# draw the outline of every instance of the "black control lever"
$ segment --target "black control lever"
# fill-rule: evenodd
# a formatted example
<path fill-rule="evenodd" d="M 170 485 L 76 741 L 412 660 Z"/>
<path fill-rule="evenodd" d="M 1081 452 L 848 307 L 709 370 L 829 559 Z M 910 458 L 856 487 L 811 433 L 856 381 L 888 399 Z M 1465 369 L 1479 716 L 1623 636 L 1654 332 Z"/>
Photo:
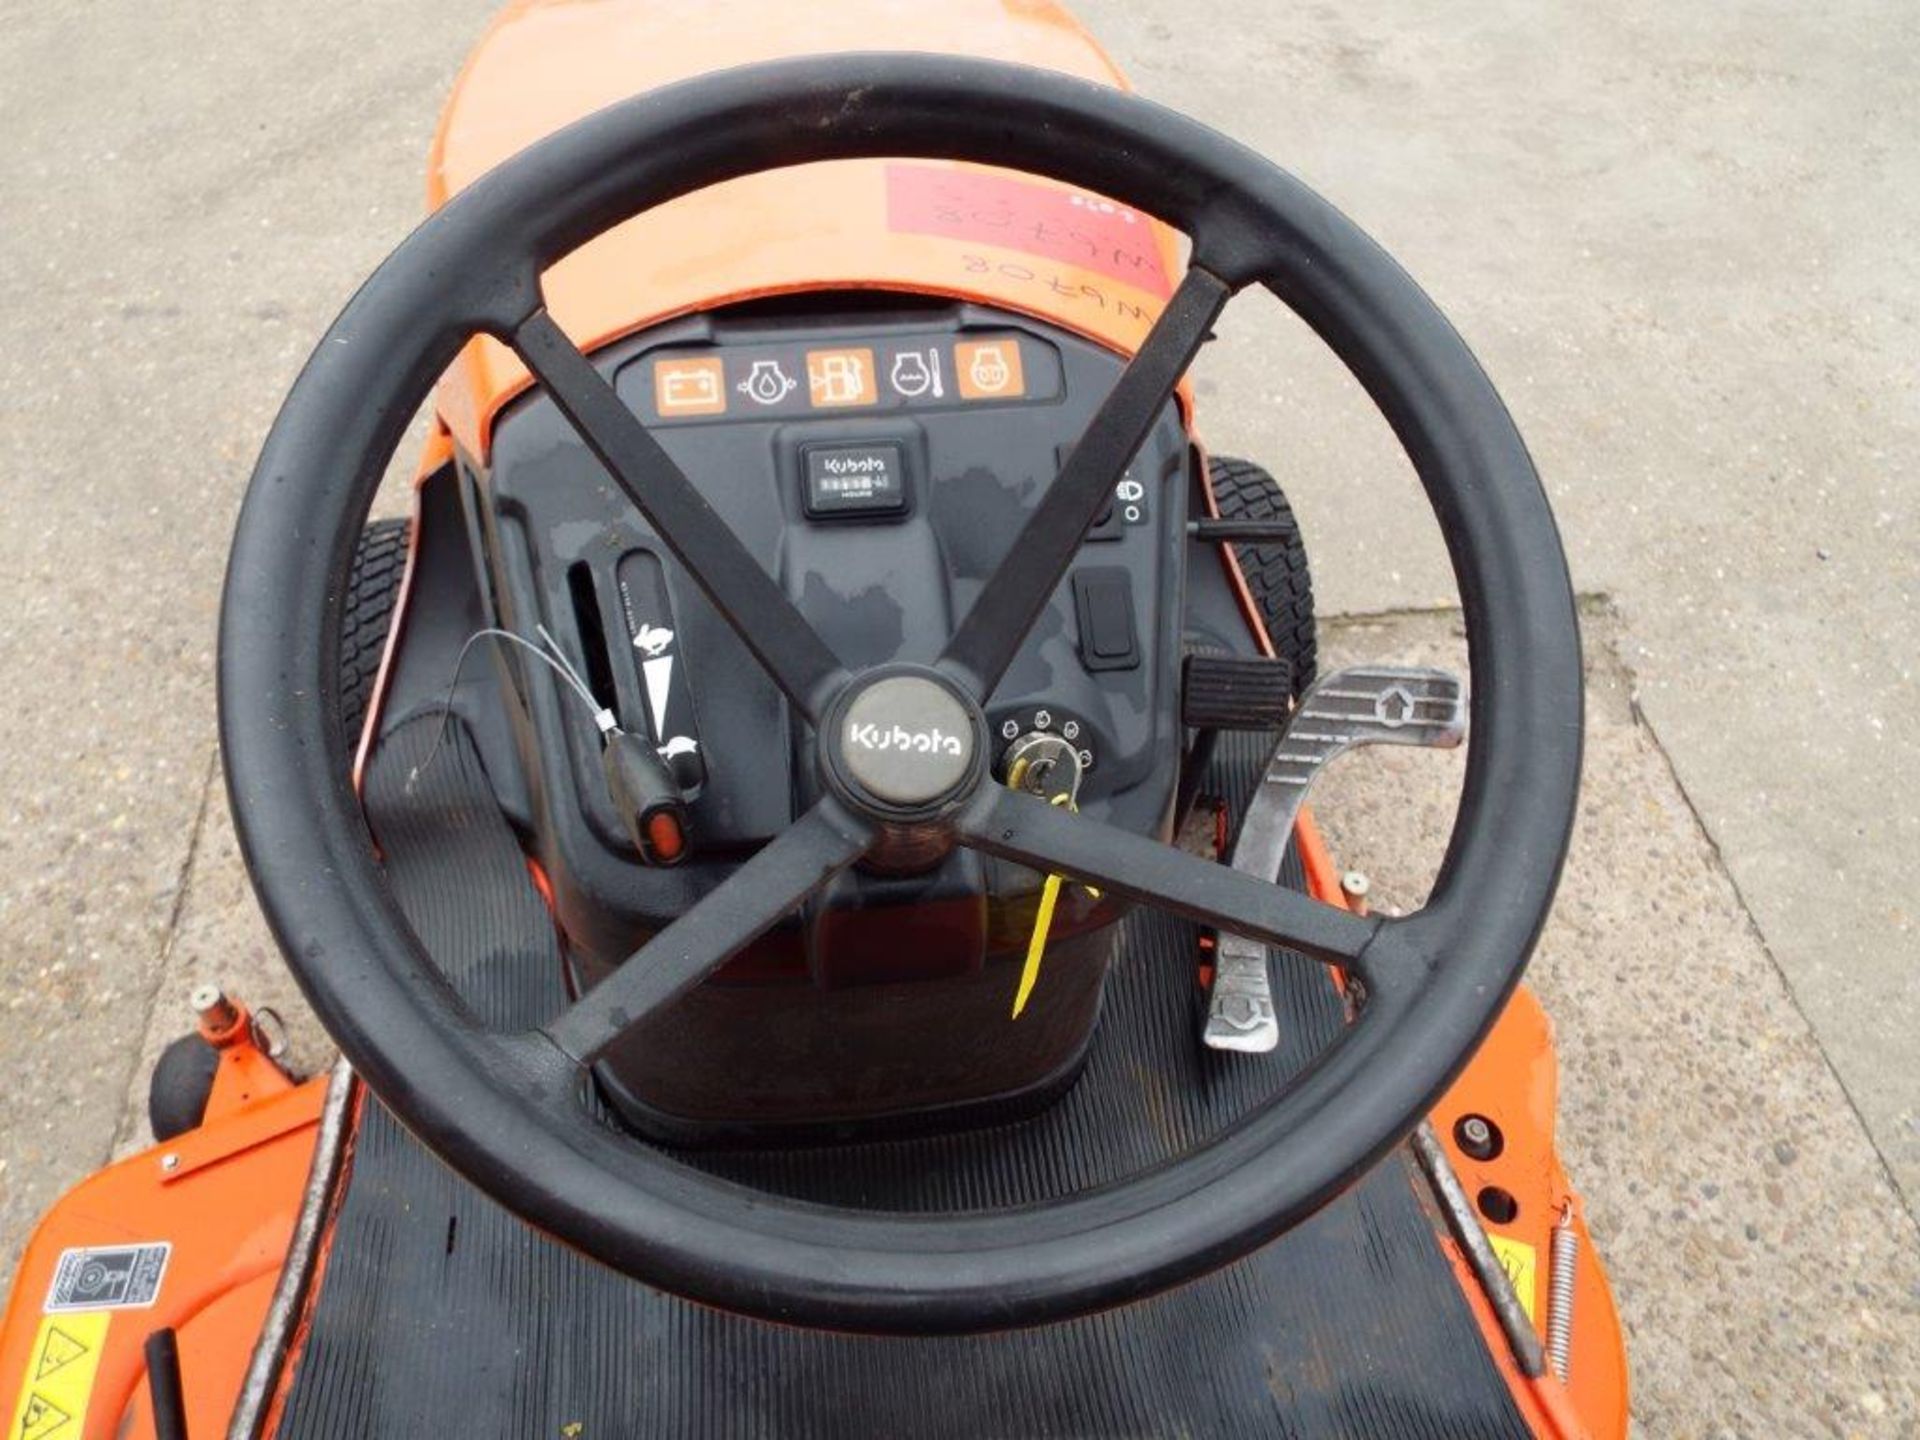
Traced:
<path fill-rule="evenodd" d="M 157 1440 L 189 1440 L 182 1378 L 176 1332 L 169 1326 L 151 1332 L 144 1344 L 153 1427 Z M 30 1433 L 50 1435 L 64 1423 L 62 1419 L 50 1430 L 36 1426 Z"/>
<path fill-rule="evenodd" d="M 1190 538 L 1211 543 L 1227 542 L 1291 544 L 1298 536 L 1298 526 L 1291 521 L 1231 518 L 1203 518 L 1188 522 L 1187 533 Z"/>
<path fill-rule="evenodd" d="M 617 728 L 607 731 L 601 760 L 609 794 L 643 860 L 649 865 L 668 866 L 680 863 L 688 849 L 687 809 L 681 788 L 657 749 L 645 738 Z"/>

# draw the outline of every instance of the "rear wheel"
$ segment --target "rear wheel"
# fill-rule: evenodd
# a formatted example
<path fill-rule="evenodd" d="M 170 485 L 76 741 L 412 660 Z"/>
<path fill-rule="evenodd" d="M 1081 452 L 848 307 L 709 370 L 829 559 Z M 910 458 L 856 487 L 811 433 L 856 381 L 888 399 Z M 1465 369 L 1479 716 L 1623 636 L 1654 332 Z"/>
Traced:
<path fill-rule="evenodd" d="M 1312 583 L 1305 546 L 1294 513 L 1278 482 L 1262 467 L 1247 460 L 1223 456 L 1209 459 L 1209 481 L 1221 518 L 1269 521 L 1286 528 L 1285 537 L 1270 543 L 1233 545 L 1239 564 L 1276 651 L 1291 663 L 1293 695 L 1297 700 L 1314 681 L 1317 664 L 1317 634 Z"/>

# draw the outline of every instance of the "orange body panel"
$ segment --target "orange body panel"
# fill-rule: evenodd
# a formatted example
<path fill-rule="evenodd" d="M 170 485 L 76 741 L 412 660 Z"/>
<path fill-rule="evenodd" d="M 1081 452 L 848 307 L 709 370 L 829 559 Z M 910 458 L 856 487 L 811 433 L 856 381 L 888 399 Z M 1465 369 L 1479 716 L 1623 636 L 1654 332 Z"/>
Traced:
<path fill-rule="evenodd" d="M 139 1440 L 152 1434 L 141 1348 L 151 1330 L 169 1324 L 178 1331 L 192 1433 L 223 1433 L 274 1289 L 304 1193 L 326 1081 L 289 1087 L 249 1043 L 226 1051 L 207 1123 L 194 1132 L 109 1167 L 68 1192 L 42 1222 L 23 1258 L 0 1337 L 0 1404 L 15 1406 L 31 1365 L 45 1296 L 62 1251 L 74 1246 L 167 1240 L 173 1247 L 158 1302 L 150 1308 L 114 1312 L 81 1426 L 59 1440 Z M 1552 1146 L 1556 1084 L 1550 1025 L 1532 994 L 1522 987 L 1481 1051 L 1433 1114 L 1435 1126 L 1469 1196 L 1495 1184 L 1514 1194 L 1520 1208 L 1513 1222 L 1486 1228 L 1536 1247 L 1536 1320 L 1544 1332 L 1552 1224 L 1573 1193 Z M 1576 1275 L 1576 1319 L 1569 1383 L 1526 1379 L 1514 1365 L 1497 1320 L 1466 1264 L 1448 1241 L 1449 1254 L 1490 1349 L 1536 1433 L 1563 1439 L 1624 1436 L 1627 1422 L 1626 1363 L 1606 1276 L 1575 1208 L 1581 1246 Z M 1303 812 L 1299 835 L 1310 891 L 1327 903 L 1342 904 L 1337 871 L 1309 814 Z M 1488 1162 L 1473 1161 L 1451 1141 L 1453 1121 L 1470 1112 L 1494 1120 L 1507 1139 L 1503 1152 Z"/>
<path fill-rule="evenodd" d="M 944 199 L 921 194 L 920 222 L 890 161 L 847 161 L 796 167 L 735 180 L 672 202 L 608 232 L 554 266 L 544 278 L 548 304 L 567 334 L 588 349 L 675 315 L 732 301 L 808 289 L 889 288 L 979 301 L 1034 315 L 1130 354 L 1136 349 L 1179 271 L 1183 240 L 1164 225 L 1068 188 L 984 167 L 912 161 L 919 183 L 944 184 Z M 798 6 L 783 0 L 742 0 L 702 9 L 691 27 L 683 10 L 656 0 L 521 0 L 503 13 L 474 52 L 447 106 L 429 164 L 428 204 L 434 208 L 490 168 L 563 125 L 638 92 L 726 66 L 815 53 L 889 49 L 969 55 L 1045 67 L 1118 87 L 1125 82 L 1076 21 L 1049 0 L 864 0 L 857 4 Z M 516 357 L 495 341 L 471 342 L 439 391 L 440 416 L 462 450 L 484 457 L 492 418 L 528 380 Z"/>
<path fill-rule="evenodd" d="M 1518 1202 L 1513 1220 L 1502 1224 L 1482 1217 L 1489 1234 L 1530 1246 L 1536 1258 L 1533 1309 L 1537 1328 L 1545 1335 L 1553 1226 L 1570 1204 L 1579 1244 L 1575 1268 L 1574 1320 L 1567 1383 L 1538 1382 L 1549 1404 L 1566 1405 L 1585 1422 L 1586 1432 L 1599 1437 L 1624 1436 L 1628 1419 L 1627 1368 L 1619 1321 L 1608 1282 L 1555 1145 L 1557 1071 L 1551 1023 L 1531 991 L 1520 987 L 1478 1054 L 1432 1113 L 1435 1130 L 1469 1198 L 1495 1186 Z M 1505 1138 L 1505 1148 L 1490 1160 L 1477 1161 L 1460 1149 L 1453 1132 L 1456 1122 L 1468 1114 L 1491 1119 Z"/>
<path fill-rule="evenodd" d="M 171 1325 L 176 1331 L 193 1435 L 222 1435 L 282 1268 L 306 1185 L 326 1079 L 291 1087 L 248 1041 L 224 1052 L 207 1124 L 106 1168 L 71 1189 L 43 1219 L 23 1255 L 0 1336 L 0 1405 L 10 1419 L 32 1377 L 44 1303 L 62 1253 L 71 1247 L 166 1242 L 173 1246 L 153 1305 L 102 1312 L 109 1317 L 84 1411 L 46 1434 L 53 1440 L 138 1440 L 152 1434 L 142 1345 L 153 1330 Z"/>

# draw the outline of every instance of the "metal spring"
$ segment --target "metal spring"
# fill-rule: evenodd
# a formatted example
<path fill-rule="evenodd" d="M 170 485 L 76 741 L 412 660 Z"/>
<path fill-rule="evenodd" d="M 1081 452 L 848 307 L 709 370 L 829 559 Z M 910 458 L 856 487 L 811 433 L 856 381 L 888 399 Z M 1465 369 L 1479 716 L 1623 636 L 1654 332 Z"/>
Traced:
<path fill-rule="evenodd" d="M 1570 1201 L 1552 1232 L 1550 1256 L 1550 1283 L 1547 1346 L 1550 1363 L 1557 1378 L 1564 1383 L 1568 1378 L 1574 1312 L 1576 1267 L 1579 1245 L 1579 1236 L 1573 1225 L 1573 1208 Z"/>

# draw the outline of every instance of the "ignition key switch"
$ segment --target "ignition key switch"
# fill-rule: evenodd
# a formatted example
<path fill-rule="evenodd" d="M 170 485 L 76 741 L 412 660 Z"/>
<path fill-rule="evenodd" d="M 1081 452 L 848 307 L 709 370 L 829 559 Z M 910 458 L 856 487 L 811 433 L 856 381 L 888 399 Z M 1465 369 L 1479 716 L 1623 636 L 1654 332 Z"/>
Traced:
<path fill-rule="evenodd" d="M 1035 731 L 1021 735 L 1010 743 L 1001 758 L 1001 778 L 1009 788 L 1033 794 L 1050 801 L 1063 796 L 1069 801 L 1075 800 L 1085 772 L 1085 765 L 1079 751 L 1062 736 Z"/>

